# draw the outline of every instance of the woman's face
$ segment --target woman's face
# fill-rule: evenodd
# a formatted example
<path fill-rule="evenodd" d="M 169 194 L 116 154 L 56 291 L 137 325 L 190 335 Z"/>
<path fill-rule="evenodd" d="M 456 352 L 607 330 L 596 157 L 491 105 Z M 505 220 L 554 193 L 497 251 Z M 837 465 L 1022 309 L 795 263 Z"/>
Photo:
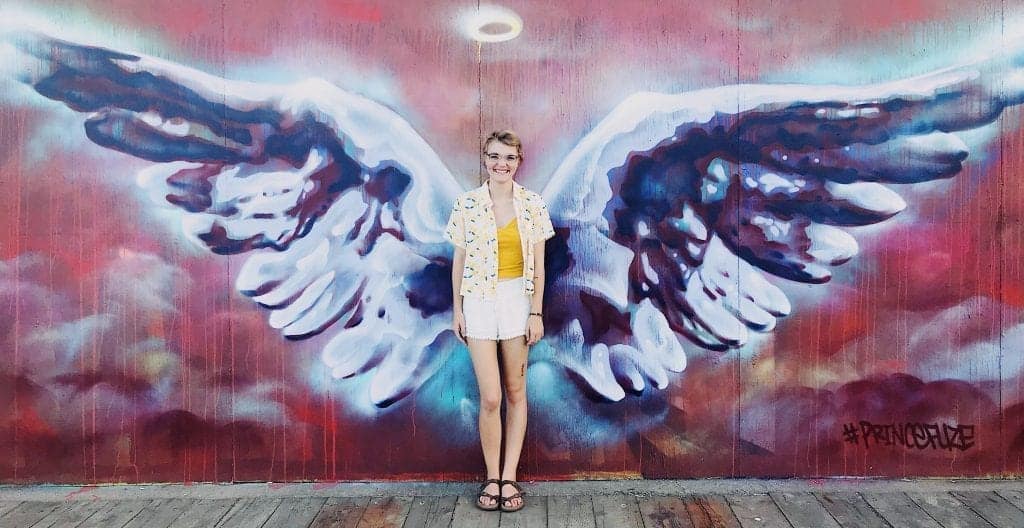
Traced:
<path fill-rule="evenodd" d="M 484 164 L 488 174 L 489 178 L 497 183 L 505 183 L 512 180 L 518 168 L 520 162 L 520 158 L 516 148 L 497 141 L 491 141 L 488 145 L 484 154 Z"/>

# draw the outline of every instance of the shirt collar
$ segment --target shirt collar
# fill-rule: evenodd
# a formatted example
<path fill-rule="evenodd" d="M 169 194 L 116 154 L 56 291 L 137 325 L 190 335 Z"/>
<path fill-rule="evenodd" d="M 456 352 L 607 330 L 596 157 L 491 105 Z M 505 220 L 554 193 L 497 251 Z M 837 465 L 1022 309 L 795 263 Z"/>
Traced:
<path fill-rule="evenodd" d="M 490 196 L 488 185 L 486 181 L 474 191 L 478 195 L 478 199 L 483 203 L 487 205 L 493 205 L 493 202 Z M 513 189 L 513 200 L 516 202 L 520 202 L 524 199 L 526 191 L 524 187 L 514 180 L 512 181 Z"/>

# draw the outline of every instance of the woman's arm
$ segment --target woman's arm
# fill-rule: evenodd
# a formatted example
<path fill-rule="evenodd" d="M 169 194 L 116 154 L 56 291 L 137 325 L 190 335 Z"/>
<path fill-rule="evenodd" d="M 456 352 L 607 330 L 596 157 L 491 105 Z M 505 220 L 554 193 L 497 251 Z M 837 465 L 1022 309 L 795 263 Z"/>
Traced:
<path fill-rule="evenodd" d="M 465 321 L 463 311 L 463 298 L 460 293 L 464 270 L 466 251 L 463 247 L 455 246 L 452 264 L 453 313 L 453 324 L 452 329 L 459 340 L 466 344 L 465 333 Z"/>

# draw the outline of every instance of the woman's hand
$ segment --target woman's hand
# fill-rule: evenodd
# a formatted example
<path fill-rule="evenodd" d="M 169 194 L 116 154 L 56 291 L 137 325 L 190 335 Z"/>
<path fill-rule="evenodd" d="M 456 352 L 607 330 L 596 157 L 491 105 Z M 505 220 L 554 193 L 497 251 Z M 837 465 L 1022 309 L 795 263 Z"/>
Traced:
<path fill-rule="evenodd" d="M 526 335 L 527 339 L 527 345 L 531 346 L 540 341 L 544 334 L 544 329 L 542 316 L 532 315 L 528 317 L 527 331 Z"/>
<path fill-rule="evenodd" d="M 465 335 L 466 329 L 466 325 L 464 315 L 461 310 L 453 310 L 453 318 L 452 329 L 456 336 L 463 344 L 467 344 Z"/>

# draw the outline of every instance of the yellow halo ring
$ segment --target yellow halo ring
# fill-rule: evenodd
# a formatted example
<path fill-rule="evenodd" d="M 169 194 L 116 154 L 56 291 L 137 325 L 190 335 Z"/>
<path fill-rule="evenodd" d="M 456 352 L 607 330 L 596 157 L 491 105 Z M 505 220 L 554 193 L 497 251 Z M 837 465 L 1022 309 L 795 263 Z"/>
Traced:
<path fill-rule="evenodd" d="M 523 27 L 523 21 L 516 13 L 506 8 L 494 6 L 482 6 L 478 9 L 465 14 L 461 25 L 464 32 L 470 39 L 480 42 L 493 43 L 511 40 L 519 36 Z M 508 27 L 506 31 L 499 33 L 486 33 L 482 29 L 490 25 L 502 25 Z"/>

